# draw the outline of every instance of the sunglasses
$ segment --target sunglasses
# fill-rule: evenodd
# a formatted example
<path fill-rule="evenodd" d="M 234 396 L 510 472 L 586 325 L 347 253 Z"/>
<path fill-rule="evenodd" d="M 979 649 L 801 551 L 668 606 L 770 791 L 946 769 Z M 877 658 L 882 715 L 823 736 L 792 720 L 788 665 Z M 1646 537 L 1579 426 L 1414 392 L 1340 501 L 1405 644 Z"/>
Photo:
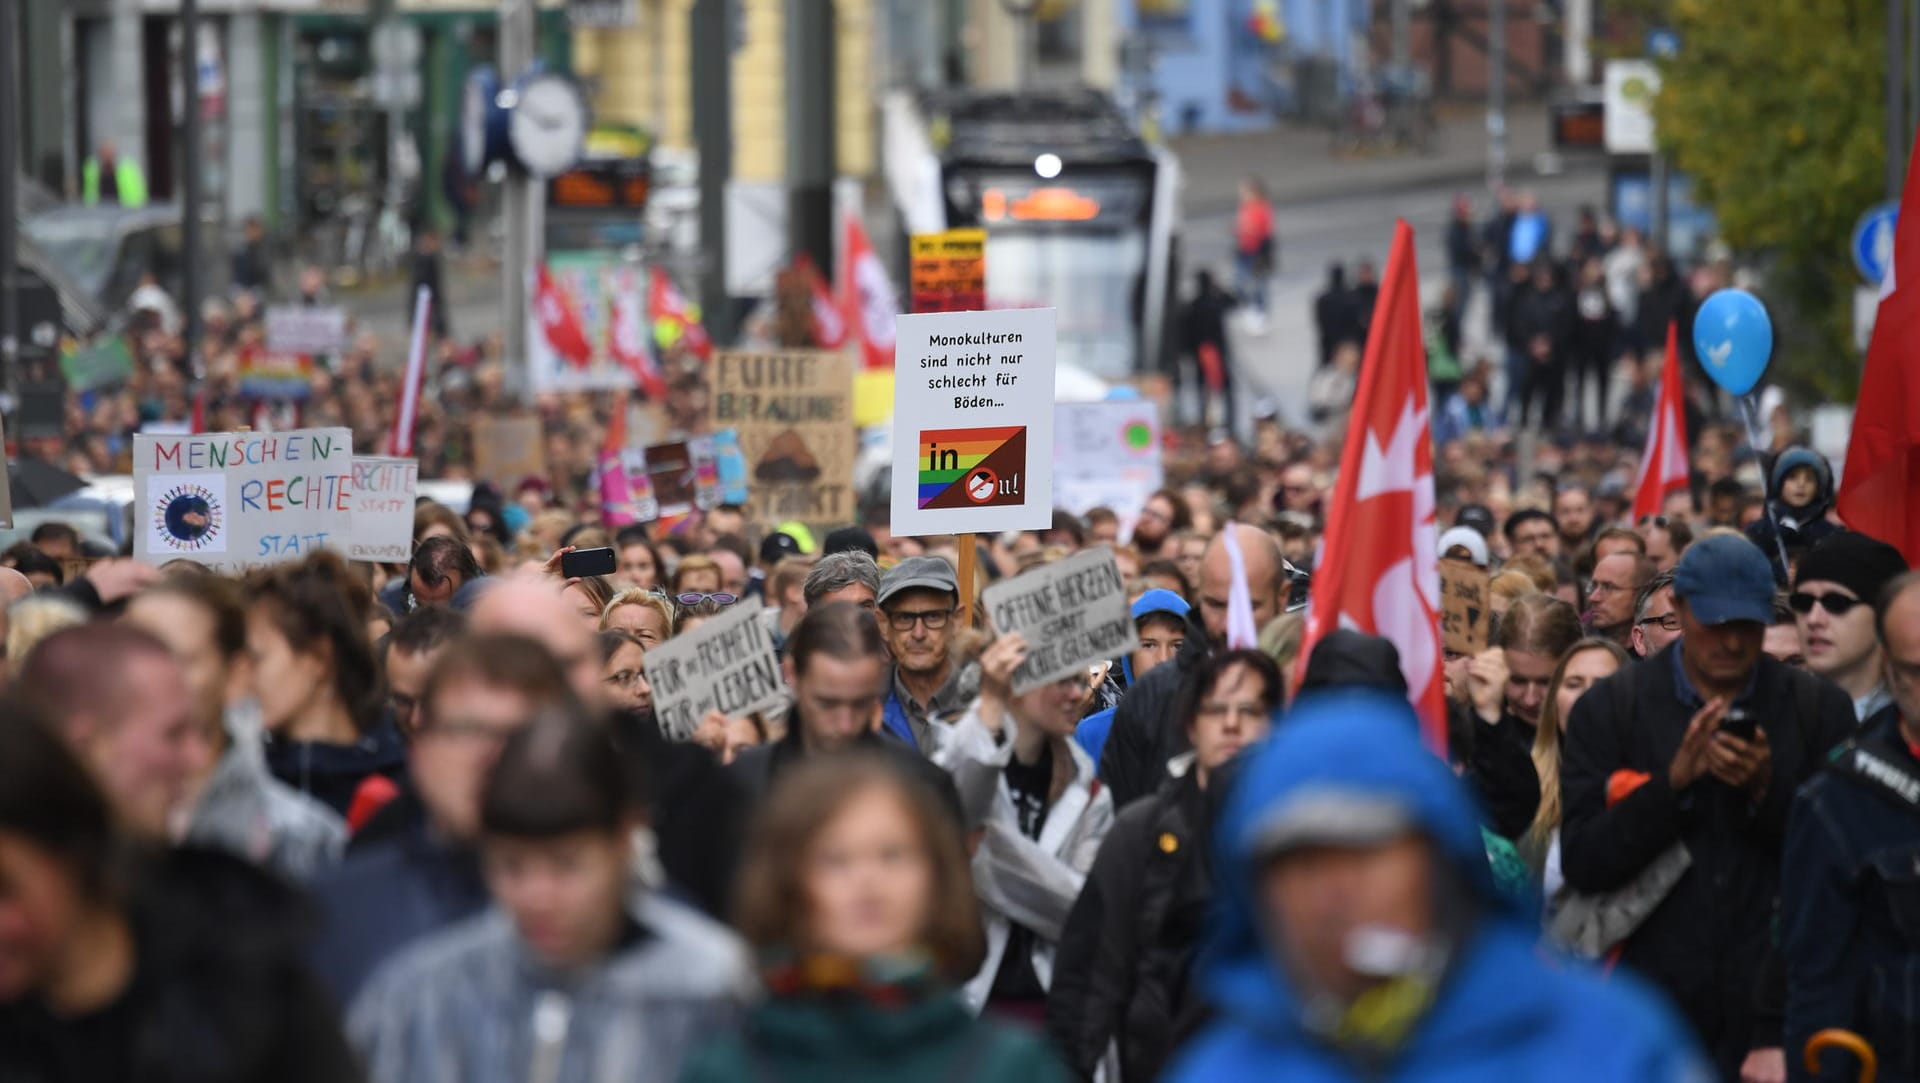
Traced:
<path fill-rule="evenodd" d="M 709 601 L 721 606 L 725 606 L 733 604 L 739 600 L 737 595 L 724 592 L 705 593 L 699 592 L 686 592 L 674 596 L 675 600 L 683 606 L 691 607 Z"/>
<path fill-rule="evenodd" d="M 1793 592 L 1788 599 L 1789 606 L 1798 614 L 1808 614 L 1817 605 L 1833 616 L 1843 616 L 1858 605 L 1864 604 L 1863 600 L 1833 592 L 1817 595 L 1804 592 Z"/>

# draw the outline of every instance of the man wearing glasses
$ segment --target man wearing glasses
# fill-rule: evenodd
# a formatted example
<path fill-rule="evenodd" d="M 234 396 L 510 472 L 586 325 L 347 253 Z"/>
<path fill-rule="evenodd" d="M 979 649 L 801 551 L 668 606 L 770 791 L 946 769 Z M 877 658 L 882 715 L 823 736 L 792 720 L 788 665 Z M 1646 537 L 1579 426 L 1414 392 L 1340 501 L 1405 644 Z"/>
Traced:
<path fill-rule="evenodd" d="M 1883 676 L 1882 653 L 1876 634 L 1872 604 L 1886 584 L 1908 569 L 1898 549 L 1865 535 L 1849 531 L 1833 534 L 1812 547 L 1798 563 L 1789 603 L 1796 616 L 1808 669 L 1840 686 L 1853 701 L 1857 721 L 1864 721 L 1892 701 Z"/>
<path fill-rule="evenodd" d="M 1609 553 L 1595 565 L 1588 598 L 1587 623 L 1593 633 L 1610 639 L 1630 650 L 1635 616 L 1635 601 L 1642 588 L 1653 576 L 1652 563 L 1630 551 Z"/>
<path fill-rule="evenodd" d="M 1634 623 L 1630 636 L 1629 649 L 1638 658 L 1652 657 L 1680 638 L 1680 619 L 1675 610 L 1673 599 L 1673 573 L 1665 572 L 1654 577 L 1639 591 L 1634 611 Z"/>
<path fill-rule="evenodd" d="M 930 749 L 929 718 L 952 721 L 963 715 L 979 691 L 978 663 L 956 664 L 952 646 L 959 592 L 953 567 L 940 557 L 915 556 L 903 560 L 884 575 L 876 598 L 882 633 L 894 662 L 883 712 L 883 725 L 889 733 L 924 753 Z"/>

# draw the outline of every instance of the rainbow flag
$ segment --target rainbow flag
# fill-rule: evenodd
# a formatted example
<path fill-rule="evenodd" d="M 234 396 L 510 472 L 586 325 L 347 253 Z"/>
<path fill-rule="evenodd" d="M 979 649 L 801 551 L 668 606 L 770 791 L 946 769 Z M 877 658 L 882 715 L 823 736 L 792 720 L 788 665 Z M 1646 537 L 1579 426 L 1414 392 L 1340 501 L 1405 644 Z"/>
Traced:
<path fill-rule="evenodd" d="M 1024 471 L 1026 463 L 1026 426 L 1003 426 L 960 429 L 924 430 L 918 435 L 918 506 L 922 509 L 1021 505 L 1024 501 Z"/>

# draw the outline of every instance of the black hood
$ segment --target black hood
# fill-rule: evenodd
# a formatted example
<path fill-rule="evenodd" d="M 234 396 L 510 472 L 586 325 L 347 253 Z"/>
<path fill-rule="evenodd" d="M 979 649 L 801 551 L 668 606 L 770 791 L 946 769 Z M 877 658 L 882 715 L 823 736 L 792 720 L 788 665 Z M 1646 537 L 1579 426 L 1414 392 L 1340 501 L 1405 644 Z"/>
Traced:
<path fill-rule="evenodd" d="M 1387 639 L 1340 627 L 1327 634 L 1314 647 L 1310 655 L 1300 691 L 1334 686 L 1371 688 L 1405 695 L 1408 689 L 1400 664 L 1397 648 Z"/>

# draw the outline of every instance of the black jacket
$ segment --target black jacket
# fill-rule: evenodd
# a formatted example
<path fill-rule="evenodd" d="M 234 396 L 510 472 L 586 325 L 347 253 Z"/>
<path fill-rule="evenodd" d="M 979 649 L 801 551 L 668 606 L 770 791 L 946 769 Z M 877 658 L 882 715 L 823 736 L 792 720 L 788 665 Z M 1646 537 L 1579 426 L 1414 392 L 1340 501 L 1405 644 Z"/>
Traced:
<path fill-rule="evenodd" d="M 1706 774 L 1677 794 L 1667 782 L 1671 763 L 1698 704 L 1681 701 L 1677 644 L 1596 684 L 1574 705 L 1562 753 L 1562 863 L 1567 882 L 1574 890 L 1598 894 L 1625 885 L 1675 842 L 1685 843 L 1692 864 L 1667 896 L 1626 943 L 1622 960 L 1665 990 L 1693 1027 L 1725 1077 L 1733 1078 L 1747 1050 L 1781 1045 L 1777 1019 L 1766 1018 L 1759 1005 L 1778 1000 L 1778 993 L 1761 987 L 1773 930 L 1786 820 L 1794 791 L 1853 730 L 1851 700 L 1832 684 L 1760 656 L 1751 689 L 1737 704 L 1754 712 L 1771 745 L 1772 781 L 1759 802 Z M 1649 780 L 1609 808 L 1608 779 L 1620 770 L 1645 773 Z"/>
<path fill-rule="evenodd" d="M 1791 1079 L 1852 1080 L 1855 1070 L 1846 1057 L 1829 1054 L 1830 1071 L 1808 1076 L 1795 1052 L 1819 1029 L 1842 1026 L 1862 1034 L 1880 1055 L 1883 1080 L 1920 1080 L 1920 810 L 1841 769 L 1828 769 L 1803 787 L 1793 805 L 1787 832 L 1781 899 L 1781 938 L 1787 969 L 1786 1027 L 1789 1075 Z M 1866 722 L 1861 740 L 1874 755 L 1919 780 L 1920 762 L 1899 729 L 1897 711 L 1890 706 Z"/>
<path fill-rule="evenodd" d="M 804 759 L 807 753 L 801 742 L 801 721 L 796 714 L 789 717 L 786 735 L 780 741 L 742 751 L 728 770 L 738 783 L 747 804 L 757 807 L 781 772 Z M 951 777 L 948 773 L 903 743 L 883 733 L 867 731 L 854 742 L 856 747 L 881 752 L 896 761 L 905 773 L 927 785 L 953 815 L 956 826 L 964 825 L 961 802 Z"/>
<path fill-rule="evenodd" d="M 1122 1081 L 1132 1083 L 1156 1079 L 1176 1046 L 1176 1025 L 1187 1003 L 1191 966 L 1212 893 L 1208 849 L 1210 814 L 1208 796 L 1190 775 L 1169 781 L 1156 793 L 1120 812 L 1103 842 L 1058 943 L 1047 1005 L 1047 1032 L 1076 1075 L 1090 1081 L 1111 1039 L 1118 1043 Z"/>
<path fill-rule="evenodd" d="M 1455 754 L 1465 769 L 1464 776 L 1482 803 L 1488 827 L 1503 838 L 1519 841 L 1537 815 L 1541 794 L 1539 778 L 1530 753 L 1537 729 L 1506 710 L 1497 725 L 1486 725 L 1470 706 L 1450 706 L 1450 710 L 1460 711 L 1466 723 L 1451 730 L 1467 734 L 1467 747 Z"/>
<path fill-rule="evenodd" d="M 340 1083 L 361 1078 L 328 999 L 303 964 L 301 939 L 308 927 L 304 905 L 292 888 L 238 859 L 212 851 L 180 849 L 140 860 L 128 906 L 137 957 L 132 982 L 116 1003 L 84 1018 L 59 1017 L 34 1001 L 0 1005 L 0 1079 L 10 1083 L 52 1083 L 72 1079 L 117 1079 L 147 1083 Z"/>
<path fill-rule="evenodd" d="M 730 907 L 731 882 L 751 805 L 742 780 L 704 746 L 667 740 L 651 712 L 616 712 L 612 719 L 615 736 L 640 791 L 647 795 L 651 826 L 659 859 L 673 893 L 718 920 L 726 920 Z"/>
<path fill-rule="evenodd" d="M 1189 614 L 1186 639 L 1175 657 L 1134 682 L 1119 702 L 1099 766 L 1099 778 L 1110 789 L 1116 810 L 1157 790 L 1167 777 L 1167 761 L 1191 748 L 1183 726 L 1174 715 L 1187 674 L 1210 653 L 1209 635 L 1196 614 Z"/>

